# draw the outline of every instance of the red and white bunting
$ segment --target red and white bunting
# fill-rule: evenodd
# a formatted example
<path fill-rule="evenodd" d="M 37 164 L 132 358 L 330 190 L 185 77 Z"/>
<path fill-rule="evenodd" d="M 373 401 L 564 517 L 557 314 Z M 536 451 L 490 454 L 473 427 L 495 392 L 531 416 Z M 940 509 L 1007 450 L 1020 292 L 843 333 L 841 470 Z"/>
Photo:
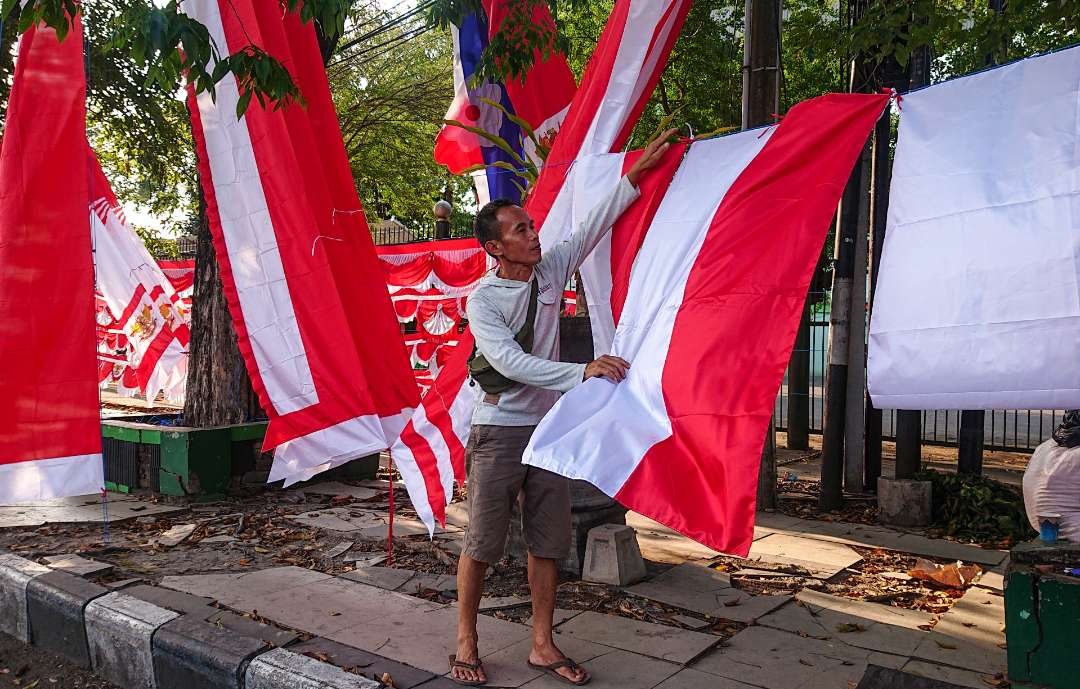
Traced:
<path fill-rule="evenodd" d="M 417 388 L 350 171 L 313 25 L 303 23 L 295 13 L 283 13 L 277 0 L 183 0 L 184 11 L 208 27 L 211 38 L 224 55 L 256 43 L 287 66 L 307 102 L 276 110 L 253 99 L 244 116 L 237 120 L 236 107 L 241 97 L 236 79 L 231 74 L 216 85 L 216 99 L 207 93 L 190 98 L 194 132 L 212 234 L 240 349 L 262 406 L 270 418 L 264 448 L 276 450 L 270 480 L 299 481 L 355 458 L 387 448 L 398 435 L 418 402 Z"/>
<path fill-rule="evenodd" d="M 59 41 L 55 31 L 42 25 L 32 27 L 21 37 L 0 152 L 0 267 L 0 360 L 6 363 L 0 369 L 0 498 L 6 504 L 99 492 L 104 486 L 95 347 L 93 268 L 89 220 L 85 120 L 85 83 L 81 18 L 75 17 L 65 41 Z"/>

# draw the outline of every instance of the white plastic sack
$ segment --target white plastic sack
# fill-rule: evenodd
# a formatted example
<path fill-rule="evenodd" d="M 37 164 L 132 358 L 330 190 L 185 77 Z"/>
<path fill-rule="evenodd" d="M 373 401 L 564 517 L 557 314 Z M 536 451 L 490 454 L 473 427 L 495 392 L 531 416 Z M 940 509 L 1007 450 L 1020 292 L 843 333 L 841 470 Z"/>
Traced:
<path fill-rule="evenodd" d="M 1071 541 L 1080 543 L 1080 447 L 1065 448 L 1051 439 L 1041 444 L 1033 453 L 1023 478 L 1023 490 L 1025 507 L 1030 523 L 1035 530 L 1039 531 L 1038 517 L 1053 514 L 1061 515 L 1059 537 Z"/>

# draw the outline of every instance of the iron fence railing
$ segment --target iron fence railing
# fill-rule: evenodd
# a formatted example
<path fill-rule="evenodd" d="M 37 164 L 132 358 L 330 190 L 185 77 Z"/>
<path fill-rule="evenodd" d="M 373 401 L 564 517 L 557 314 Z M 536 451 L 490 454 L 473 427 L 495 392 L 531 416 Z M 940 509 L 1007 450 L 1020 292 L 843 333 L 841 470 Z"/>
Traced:
<path fill-rule="evenodd" d="M 1063 410 L 991 410 L 985 415 L 985 449 L 1021 452 L 1029 452 L 1049 437 L 1063 415 Z M 809 427 L 811 432 L 821 433 L 823 422 L 825 378 L 829 325 L 828 290 L 812 293 L 810 301 L 814 306 L 803 313 L 810 323 Z M 928 444 L 957 445 L 960 412 L 956 410 L 923 410 L 922 438 Z M 787 431 L 790 397 L 786 374 L 775 407 L 777 429 Z M 884 439 L 895 440 L 896 415 L 894 410 L 884 410 L 882 414 L 882 431 Z"/>

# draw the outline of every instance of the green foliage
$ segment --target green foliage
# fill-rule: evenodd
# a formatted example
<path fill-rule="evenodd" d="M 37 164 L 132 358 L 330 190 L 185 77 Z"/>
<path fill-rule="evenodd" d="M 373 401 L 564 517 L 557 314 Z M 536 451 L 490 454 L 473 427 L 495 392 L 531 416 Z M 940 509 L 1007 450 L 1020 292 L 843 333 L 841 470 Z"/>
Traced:
<path fill-rule="evenodd" d="M 265 106 L 268 102 L 278 108 L 303 100 L 285 67 L 252 41 L 228 55 L 221 54 L 210 38 L 207 28 L 179 10 L 178 0 L 160 4 L 147 0 L 126 0 L 114 25 L 109 47 L 132 59 L 145 74 L 148 83 L 154 83 L 166 90 L 175 90 L 183 77 L 199 93 L 207 92 L 213 95 L 215 85 L 229 72 L 236 76 L 242 94 L 236 110 L 239 117 L 254 97 Z M 303 21 L 316 21 L 324 34 L 333 38 L 341 33 L 350 0 L 280 0 L 283 11 L 299 11 Z M 75 0 L 32 0 L 19 14 L 19 28 L 21 32 L 40 21 L 54 28 L 62 39 L 69 33 L 70 23 L 80 4 Z M 11 12 L 19 0 L 3 0 L 0 11 L 5 17 Z"/>
<path fill-rule="evenodd" d="M 918 479 L 932 482 L 932 507 L 934 526 L 948 536 L 966 541 L 999 545 L 1007 548 L 1013 543 L 1029 539 L 1035 534 L 1027 521 L 1021 490 L 988 478 L 926 470 L 917 475 Z"/>
<path fill-rule="evenodd" d="M 413 230 L 430 230 L 433 226 L 432 204 L 445 195 L 455 208 L 451 221 L 455 231 L 468 231 L 472 221 L 466 210 L 475 205 L 470 177 L 455 177 L 433 160 L 432 150 L 449 102 L 453 99 L 452 48 L 448 34 L 431 30 L 396 44 L 392 50 L 361 53 L 359 58 L 333 59 L 328 74 L 350 163 L 369 222 L 374 227 L 377 218 L 395 218 Z M 350 18 L 353 25 L 385 24 L 386 16 L 367 7 L 358 5 Z M 408 31 L 405 25 L 371 39 L 372 43 L 388 42 Z M 363 51 L 362 44 L 349 52 Z"/>
<path fill-rule="evenodd" d="M 148 251 L 154 258 L 159 260 L 168 259 L 177 259 L 181 258 L 178 246 L 176 240 L 164 237 L 157 231 L 151 228 L 135 226 L 133 229 L 142 240 Z"/>

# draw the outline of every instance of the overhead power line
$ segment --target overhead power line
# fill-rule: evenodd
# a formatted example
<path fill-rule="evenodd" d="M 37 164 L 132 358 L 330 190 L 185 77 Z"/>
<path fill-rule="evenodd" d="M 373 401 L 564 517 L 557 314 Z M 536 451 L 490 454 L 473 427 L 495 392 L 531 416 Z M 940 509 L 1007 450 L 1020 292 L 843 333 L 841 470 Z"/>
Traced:
<path fill-rule="evenodd" d="M 380 35 L 401 24 L 410 18 L 418 16 L 431 6 L 435 4 L 435 0 L 426 0 L 413 9 L 398 16 L 386 23 L 374 29 L 339 46 L 338 52 L 342 52 L 350 48 Z"/>

